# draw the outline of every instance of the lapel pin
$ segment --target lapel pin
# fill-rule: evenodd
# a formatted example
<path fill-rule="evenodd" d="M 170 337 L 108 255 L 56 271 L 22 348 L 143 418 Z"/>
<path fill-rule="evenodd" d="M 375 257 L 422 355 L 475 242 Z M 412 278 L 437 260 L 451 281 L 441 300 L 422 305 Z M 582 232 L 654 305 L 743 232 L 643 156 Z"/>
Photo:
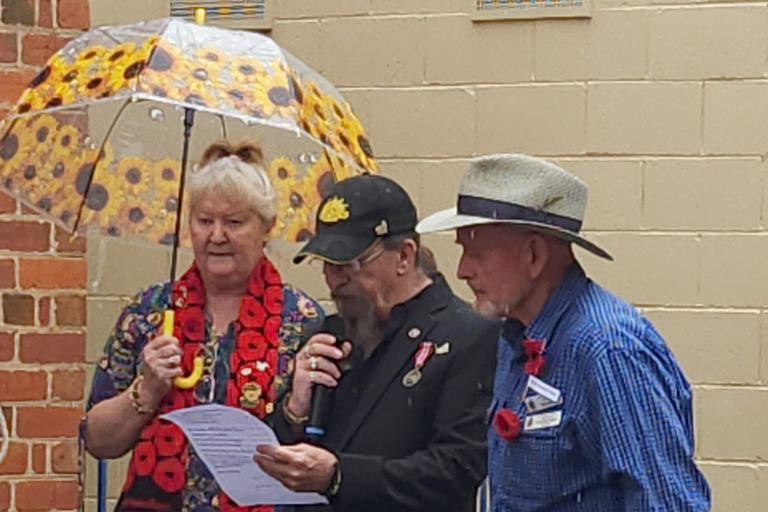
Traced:
<path fill-rule="evenodd" d="M 415 339 L 419 337 L 421 333 L 421 329 L 414 327 L 415 328 L 411 328 L 408 332 L 408 337 L 412 339 Z"/>

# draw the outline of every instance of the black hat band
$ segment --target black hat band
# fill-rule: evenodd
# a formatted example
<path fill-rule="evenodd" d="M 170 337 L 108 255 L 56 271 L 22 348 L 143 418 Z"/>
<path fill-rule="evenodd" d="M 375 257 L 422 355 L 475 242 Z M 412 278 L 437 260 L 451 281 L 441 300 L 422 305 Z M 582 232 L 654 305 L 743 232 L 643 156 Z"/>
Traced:
<path fill-rule="evenodd" d="M 582 226 L 582 221 L 577 219 L 534 209 L 526 206 L 473 196 L 459 195 L 456 209 L 459 214 L 475 216 L 499 220 L 515 220 L 539 223 L 561 228 L 574 233 L 578 233 Z"/>

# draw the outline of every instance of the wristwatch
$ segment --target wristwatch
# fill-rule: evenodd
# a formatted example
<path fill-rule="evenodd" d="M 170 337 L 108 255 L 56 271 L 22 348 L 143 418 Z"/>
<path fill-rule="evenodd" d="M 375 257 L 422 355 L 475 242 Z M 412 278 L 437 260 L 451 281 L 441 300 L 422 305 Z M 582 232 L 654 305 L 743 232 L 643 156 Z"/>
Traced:
<path fill-rule="evenodd" d="M 328 486 L 322 493 L 325 496 L 329 498 L 336 496 L 340 490 L 342 480 L 342 476 L 340 467 L 337 462 L 334 466 L 334 472 L 332 476 Z"/>

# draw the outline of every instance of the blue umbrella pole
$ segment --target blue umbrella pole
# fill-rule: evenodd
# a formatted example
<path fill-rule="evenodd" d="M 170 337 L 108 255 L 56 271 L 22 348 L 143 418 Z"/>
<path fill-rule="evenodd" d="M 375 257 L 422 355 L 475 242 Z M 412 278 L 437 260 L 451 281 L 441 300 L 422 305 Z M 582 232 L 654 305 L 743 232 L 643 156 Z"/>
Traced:
<path fill-rule="evenodd" d="M 100 459 L 98 461 L 98 478 L 97 501 L 97 512 L 107 512 L 107 461 Z"/>

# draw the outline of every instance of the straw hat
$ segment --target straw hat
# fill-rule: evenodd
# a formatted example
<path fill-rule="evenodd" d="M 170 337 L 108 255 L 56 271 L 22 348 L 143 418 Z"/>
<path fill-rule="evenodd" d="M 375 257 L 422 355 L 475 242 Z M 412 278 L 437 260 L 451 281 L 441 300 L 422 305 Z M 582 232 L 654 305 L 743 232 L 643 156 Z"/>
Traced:
<path fill-rule="evenodd" d="M 541 159 L 521 154 L 493 154 L 473 159 L 468 170 L 462 179 L 459 189 L 457 207 L 444 210 L 430 215 L 417 225 L 417 232 L 426 233 L 456 229 L 467 226 L 502 223 L 525 226 L 548 233 L 578 245 L 602 258 L 613 259 L 607 252 L 579 234 L 587 201 L 587 185 L 578 178 L 556 165 Z"/>

